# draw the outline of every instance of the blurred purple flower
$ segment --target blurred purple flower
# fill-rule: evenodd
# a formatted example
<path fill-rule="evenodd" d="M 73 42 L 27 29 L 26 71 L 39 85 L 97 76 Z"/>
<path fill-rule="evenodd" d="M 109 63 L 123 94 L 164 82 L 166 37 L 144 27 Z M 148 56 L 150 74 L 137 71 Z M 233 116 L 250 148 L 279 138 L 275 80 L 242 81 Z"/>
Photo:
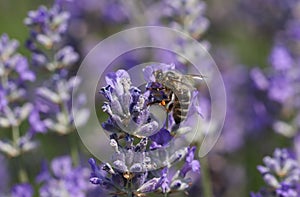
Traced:
<path fill-rule="evenodd" d="M 300 22 L 298 18 L 295 19 L 288 22 L 286 32 L 285 32 L 288 39 L 297 41 L 298 43 L 300 40 L 300 24 L 299 24 Z M 295 13 L 297 13 L 297 8 L 294 10 L 296 10 Z"/>
<path fill-rule="evenodd" d="M 100 18 L 99 19 L 99 20 L 103 20 L 104 22 L 115 23 L 120 23 L 125 22 L 129 19 L 130 13 L 128 8 L 127 7 L 126 3 L 123 2 L 119 0 L 103 1 L 91 0 L 87 0 L 84 4 L 79 0 L 74 0 L 71 2 L 67 2 L 67 0 L 63 0 L 58 4 L 63 5 L 65 5 L 73 16 L 75 16 L 74 18 L 84 17 L 85 16 L 91 14 L 95 15 Z"/>
<path fill-rule="evenodd" d="M 54 57 L 57 63 L 62 65 L 57 67 L 62 67 L 62 68 L 66 66 L 74 64 L 79 59 L 79 55 L 75 52 L 73 48 L 69 46 L 66 46 L 58 51 L 55 55 L 55 57 Z"/>
<path fill-rule="evenodd" d="M 258 68 L 255 68 L 250 71 L 250 75 L 254 83 L 258 89 L 263 90 L 267 90 L 269 87 L 269 82 L 267 78 L 264 74 L 262 70 Z"/>
<path fill-rule="evenodd" d="M 9 128 L 12 132 L 19 133 L 20 125 L 26 120 L 33 109 L 33 105 L 26 100 L 27 94 L 27 81 L 35 81 L 36 76 L 30 69 L 26 58 L 17 52 L 18 46 L 19 45 L 17 40 L 12 40 L 5 34 L 3 34 L 0 39 L 0 76 L 1 80 L 0 85 L 0 127 L 5 128 Z M 23 153 L 31 150 L 36 147 L 36 143 L 32 139 L 32 135 L 23 131 L 21 135 L 11 140 L 4 138 L 0 140 L 0 150 L 9 156 L 15 157 Z"/>
<path fill-rule="evenodd" d="M 32 33 L 32 34 L 36 40 L 47 48 L 51 48 L 55 42 L 56 43 L 57 43 L 61 41 L 61 35 L 65 33 L 67 29 L 67 24 L 70 14 L 67 12 L 62 10 L 62 9 L 58 4 L 54 4 L 50 9 L 48 9 L 44 6 L 40 6 L 37 10 L 33 11 L 29 11 L 28 14 L 27 18 L 25 18 L 24 22 L 27 26 L 31 27 Z"/>
<path fill-rule="evenodd" d="M 32 132 L 37 133 L 43 133 L 47 131 L 47 129 L 45 123 L 42 121 L 41 121 L 39 113 L 37 109 L 33 109 L 29 117 L 29 122 L 31 126 L 32 130 Z"/>
<path fill-rule="evenodd" d="M 298 163 L 291 155 L 286 149 L 276 149 L 274 152 L 273 157 L 267 156 L 263 159 L 265 166 L 259 166 L 257 167 L 259 171 L 263 177 L 264 181 L 274 194 L 274 196 L 291 197 L 296 197 L 300 194 L 298 189 L 298 185 L 300 180 L 300 168 Z"/>
<path fill-rule="evenodd" d="M 26 44 L 27 48 L 32 52 L 32 62 L 36 65 L 44 67 L 50 71 L 60 70 L 64 68 L 74 64 L 79 58 L 78 54 L 74 50 L 71 46 L 63 46 L 62 43 L 63 35 L 66 34 L 69 18 L 70 20 L 70 13 L 62 9 L 62 3 L 57 2 L 49 9 L 44 6 L 40 6 L 37 10 L 28 12 L 28 15 L 24 22 L 31 30 L 30 37 Z M 38 47 L 41 45 L 42 47 Z"/>
<path fill-rule="evenodd" d="M 37 109 L 39 114 L 33 113 L 31 118 L 36 120 L 39 124 L 32 128 L 40 132 L 44 132 L 46 131 L 45 127 L 50 130 L 62 134 L 67 134 L 75 130 L 74 121 L 71 110 L 77 114 L 78 120 L 78 125 L 84 125 L 88 119 L 89 115 L 89 110 L 84 107 L 85 103 L 85 95 L 76 95 L 72 103 L 72 93 L 73 89 L 79 85 L 80 81 L 79 77 L 71 77 L 70 79 L 66 79 L 61 75 L 54 75 L 48 84 L 48 85 L 41 87 L 36 90 L 36 93 L 39 99 L 37 101 Z"/>
<path fill-rule="evenodd" d="M 6 34 L 2 34 L 0 40 L 0 76 L 2 79 L 0 85 L 2 91 L 5 91 L 7 97 L 7 101 L 12 102 L 10 101 L 20 100 L 24 95 L 25 91 L 25 87 L 24 82 L 29 81 L 35 81 L 35 75 L 30 69 L 26 58 L 17 52 L 19 44 L 17 40 L 11 40 Z"/>
<path fill-rule="evenodd" d="M 294 89 L 292 83 L 294 83 L 284 76 L 273 76 L 270 81 L 270 85 L 268 94 L 270 99 L 271 99 L 280 103 L 284 103 L 296 94 L 294 94 Z"/>
<path fill-rule="evenodd" d="M 292 58 L 287 49 L 283 46 L 277 45 L 279 46 L 275 46 L 272 51 L 270 57 L 270 62 L 272 66 L 273 66 L 275 70 L 279 71 L 283 71 L 288 69 L 292 67 L 294 63 Z"/>
<path fill-rule="evenodd" d="M 11 192 L 11 196 L 14 197 L 33 197 L 34 192 L 32 186 L 29 184 L 18 184 L 20 185 L 15 185 L 12 190 Z"/>
<path fill-rule="evenodd" d="M 206 5 L 204 1 L 192 0 L 179 0 L 177 1 L 168 0 L 164 1 L 161 1 L 165 4 L 164 14 L 169 17 L 176 18 L 180 18 L 179 22 L 173 20 L 169 26 L 174 27 L 179 30 L 185 32 L 196 39 L 199 39 L 209 27 L 209 22 L 204 16 L 206 9 Z"/>
<path fill-rule="evenodd" d="M 84 197 L 91 190 L 91 186 L 87 182 L 89 174 L 89 170 L 87 168 L 79 167 L 73 167 L 71 158 L 68 156 L 62 156 L 54 159 L 51 163 L 51 172 L 47 171 L 49 170 L 44 168 L 40 175 L 38 180 L 42 185 L 39 191 L 39 195 L 42 197 L 64 196 L 77 197 Z"/>
<path fill-rule="evenodd" d="M 33 140 L 33 136 L 31 133 L 27 132 L 27 133 L 17 139 L 13 140 L 4 139 L 0 140 L 0 150 L 8 156 L 11 157 L 16 157 L 27 152 L 31 151 L 37 147 L 38 145 L 38 143 L 37 142 Z"/>
<path fill-rule="evenodd" d="M 237 150 L 243 146 L 246 137 L 254 137 L 261 132 L 272 123 L 272 116 L 268 113 L 268 109 L 272 107 L 270 103 L 267 106 L 263 101 L 268 99 L 261 96 L 259 91 L 269 86 L 268 81 L 260 70 L 261 69 L 254 69 L 249 72 L 249 69 L 245 68 L 241 65 L 236 65 L 233 67 L 231 66 L 222 71 L 223 80 L 226 88 L 226 92 L 228 96 L 227 105 L 227 113 L 225 122 L 221 136 L 217 145 L 217 149 L 221 151 L 232 152 Z"/>
<path fill-rule="evenodd" d="M 126 3 L 119 0 L 113 0 L 111 1 L 102 1 L 100 6 L 102 17 L 108 21 L 110 21 L 116 23 L 122 23 L 126 22 L 129 18 L 131 13 L 130 13 L 128 8 L 125 6 L 127 6 Z"/>
<path fill-rule="evenodd" d="M 299 60 L 300 54 L 298 49 L 299 41 L 297 35 L 297 25 L 299 21 L 298 11 L 299 9 L 299 2 L 295 1 L 291 1 L 290 3 L 291 16 L 285 24 L 285 29 L 279 32 L 274 42 L 274 45 L 270 54 L 269 60 L 271 67 L 259 72 L 256 67 L 252 72 L 253 79 L 257 86 L 262 92 L 260 93 L 268 95 L 267 97 L 260 101 L 266 106 L 272 106 L 272 108 L 266 108 L 269 113 L 273 116 L 272 126 L 275 131 L 287 137 L 294 137 L 300 128 L 297 122 L 300 109 L 299 101 L 299 85 L 300 77 Z"/>
<path fill-rule="evenodd" d="M 8 104 L 4 90 L 1 88 L 0 91 L 0 111 L 4 110 L 3 109 L 3 107 L 4 107 Z"/>
<path fill-rule="evenodd" d="M 264 1 L 256 0 L 243 0 L 238 3 L 238 10 L 240 11 L 238 16 L 242 18 L 248 22 L 250 22 L 254 25 L 260 27 L 255 29 L 267 31 L 269 33 L 275 32 L 280 30 L 289 18 L 291 12 L 297 0 L 288 0 L 284 1 L 276 0 L 268 0 Z"/>

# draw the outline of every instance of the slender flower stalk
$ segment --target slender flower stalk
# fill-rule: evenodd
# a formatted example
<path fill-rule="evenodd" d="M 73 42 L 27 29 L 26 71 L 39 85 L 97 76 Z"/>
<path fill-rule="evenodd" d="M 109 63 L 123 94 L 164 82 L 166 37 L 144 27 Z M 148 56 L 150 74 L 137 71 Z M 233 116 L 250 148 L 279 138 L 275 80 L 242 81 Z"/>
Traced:
<path fill-rule="evenodd" d="M 201 181 L 203 182 L 202 186 L 203 192 L 203 196 L 206 197 L 212 197 L 213 195 L 212 191 L 213 193 L 211 178 L 209 168 L 209 164 L 206 157 L 200 159 L 201 167 L 202 168 L 201 173 L 202 176 L 200 177 L 202 178 Z"/>

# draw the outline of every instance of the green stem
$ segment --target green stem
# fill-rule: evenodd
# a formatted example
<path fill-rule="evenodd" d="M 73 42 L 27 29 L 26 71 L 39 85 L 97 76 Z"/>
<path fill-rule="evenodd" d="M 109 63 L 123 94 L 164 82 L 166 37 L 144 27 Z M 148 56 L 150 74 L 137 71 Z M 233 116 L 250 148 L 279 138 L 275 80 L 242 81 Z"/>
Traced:
<path fill-rule="evenodd" d="M 20 155 L 17 161 L 19 166 L 18 169 L 18 173 L 19 181 L 22 183 L 27 183 L 29 180 L 28 175 L 23 165 L 22 158 Z"/>
<path fill-rule="evenodd" d="M 24 183 L 28 182 L 28 176 L 26 170 L 24 168 L 22 160 L 22 155 L 19 155 L 16 159 L 18 166 L 18 173 L 19 181 L 22 183 Z M 20 133 L 19 126 L 13 126 L 12 129 L 12 135 L 13 143 L 16 148 L 20 148 L 18 146 L 18 142 L 20 137 Z"/>
<path fill-rule="evenodd" d="M 20 135 L 19 126 L 12 126 L 12 138 L 14 146 L 17 147 L 18 145 L 18 141 L 20 137 Z"/>
<path fill-rule="evenodd" d="M 209 166 L 207 157 L 202 157 L 204 158 L 200 158 L 201 168 L 202 187 L 203 191 L 204 197 L 213 197 L 213 193 L 211 179 L 209 170 Z"/>
<path fill-rule="evenodd" d="M 69 140 L 70 152 L 73 164 L 76 166 L 79 164 L 79 152 L 77 143 L 76 139 L 75 132 L 72 132 L 68 134 L 69 136 L 68 135 Z M 67 121 L 68 119 L 69 121 L 69 111 L 66 104 L 63 102 L 62 101 L 59 105 L 61 110 L 63 113 Z"/>
<path fill-rule="evenodd" d="M 77 166 L 79 163 L 79 151 L 77 145 L 76 139 L 74 135 L 73 137 L 74 133 L 70 133 L 68 137 L 69 137 L 70 145 L 70 150 L 71 156 L 74 166 Z"/>
<path fill-rule="evenodd" d="M 133 195 L 131 188 L 131 180 L 127 180 L 126 188 L 127 190 L 127 195 L 128 197 L 132 197 Z"/>
<path fill-rule="evenodd" d="M 2 87 L 5 89 L 7 88 L 8 78 L 7 74 L 4 74 L 1 78 Z"/>

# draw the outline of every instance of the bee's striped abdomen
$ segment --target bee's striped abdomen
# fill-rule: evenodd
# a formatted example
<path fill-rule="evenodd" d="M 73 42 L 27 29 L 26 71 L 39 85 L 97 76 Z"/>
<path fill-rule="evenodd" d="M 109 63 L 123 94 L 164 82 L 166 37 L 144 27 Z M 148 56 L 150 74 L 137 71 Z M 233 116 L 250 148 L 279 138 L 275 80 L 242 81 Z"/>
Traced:
<path fill-rule="evenodd" d="M 179 124 L 186 119 L 187 114 L 189 109 L 190 103 L 190 98 L 191 96 L 190 91 L 182 89 L 176 92 L 176 98 L 173 109 L 173 117 L 176 124 Z"/>

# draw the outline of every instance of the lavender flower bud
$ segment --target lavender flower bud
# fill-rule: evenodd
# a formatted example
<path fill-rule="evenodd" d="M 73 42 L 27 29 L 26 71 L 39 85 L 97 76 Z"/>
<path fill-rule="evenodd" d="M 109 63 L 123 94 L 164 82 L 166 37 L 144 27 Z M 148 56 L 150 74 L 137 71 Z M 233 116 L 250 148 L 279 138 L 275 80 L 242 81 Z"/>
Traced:
<path fill-rule="evenodd" d="M 297 188 L 299 183 L 300 177 L 300 169 L 299 165 L 296 160 L 292 157 L 286 149 L 276 149 L 273 154 L 273 157 L 266 156 L 264 159 L 265 166 L 258 166 L 258 170 L 262 175 L 265 182 L 271 189 L 277 196 L 298 196 L 299 192 Z M 256 194 L 258 195 L 266 196 L 261 194 Z"/>

